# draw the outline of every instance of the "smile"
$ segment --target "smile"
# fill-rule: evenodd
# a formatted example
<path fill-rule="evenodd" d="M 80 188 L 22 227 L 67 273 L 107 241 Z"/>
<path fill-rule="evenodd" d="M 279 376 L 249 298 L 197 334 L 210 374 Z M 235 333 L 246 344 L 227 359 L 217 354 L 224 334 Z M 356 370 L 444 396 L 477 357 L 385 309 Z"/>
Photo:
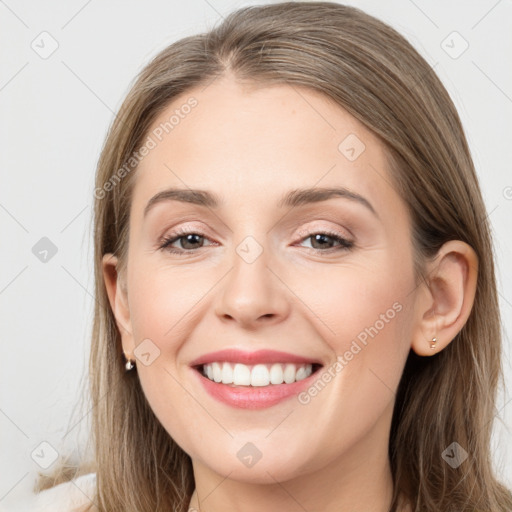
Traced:
<path fill-rule="evenodd" d="M 321 366 L 317 364 L 306 364 L 284 363 L 264 364 L 248 365 L 240 363 L 220 362 L 213 362 L 200 366 L 198 369 L 205 377 L 214 382 L 235 386 L 245 386 L 260 387 L 273 385 L 290 384 L 304 379 L 308 377 Z"/>

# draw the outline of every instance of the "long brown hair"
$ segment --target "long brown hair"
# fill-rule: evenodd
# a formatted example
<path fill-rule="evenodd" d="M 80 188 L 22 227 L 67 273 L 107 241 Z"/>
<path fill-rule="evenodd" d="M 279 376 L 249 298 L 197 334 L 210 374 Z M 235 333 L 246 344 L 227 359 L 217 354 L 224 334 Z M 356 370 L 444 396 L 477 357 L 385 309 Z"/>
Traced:
<path fill-rule="evenodd" d="M 422 358 L 411 352 L 398 388 L 389 442 L 389 454 L 394 482 L 393 511 L 398 510 L 399 497 L 406 497 L 415 511 L 512 511 L 512 494 L 498 482 L 491 466 L 490 442 L 497 388 L 502 376 L 500 317 L 489 223 L 468 145 L 457 113 L 449 95 L 429 65 L 407 41 L 391 27 L 355 8 L 328 2 L 291 2 L 241 8 L 207 33 L 187 37 L 167 47 L 146 66 L 131 89 L 109 131 L 97 168 L 94 217 L 95 307 L 90 362 L 90 384 L 95 463 L 98 486 L 96 502 L 100 511 L 186 511 L 194 486 L 191 461 L 162 427 L 147 403 L 136 372 L 125 373 L 120 337 L 103 283 L 102 256 L 110 251 L 118 256 L 120 273 L 126 263 L 130 203 L 136 165 L 119 172 L 143 143 L 156 116 L 177 96 L 228 72 L 240 80 L 262 85 L 285 84 L 317 91 L 336 102 L 378 136 L 387 149 L 390 175 L 411 214 L 417 283 L 428 278 L 424 264 L 449 240 L 463 240 L 474 249 L 480 262 L 474 306 L 466 324 L 447 348 L 434 356 Z M 450 467 L 441 455 L 454 440 L 469 453 L 469 458 L 457 468 Z"/>

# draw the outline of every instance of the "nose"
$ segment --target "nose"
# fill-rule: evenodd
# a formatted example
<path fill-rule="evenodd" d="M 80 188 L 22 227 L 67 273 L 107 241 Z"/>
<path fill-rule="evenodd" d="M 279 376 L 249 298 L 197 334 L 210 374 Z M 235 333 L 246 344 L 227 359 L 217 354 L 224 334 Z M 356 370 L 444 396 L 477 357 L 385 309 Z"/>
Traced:
<path fill-rule="evenodd" d="M 233 267 L 224 280 L 224 284 L 219 293 L 215 309 L 217 315 L 222 322 L 238 323 L 240 327 L 251 330 L 281 322 L 289 316 L 290 302 L 286 292 L 286 288 L 276 274 L 275 269 L 269 269 L 265 251 L 255 260 L 249 263 L 237 254 L 234 255 Z"/>

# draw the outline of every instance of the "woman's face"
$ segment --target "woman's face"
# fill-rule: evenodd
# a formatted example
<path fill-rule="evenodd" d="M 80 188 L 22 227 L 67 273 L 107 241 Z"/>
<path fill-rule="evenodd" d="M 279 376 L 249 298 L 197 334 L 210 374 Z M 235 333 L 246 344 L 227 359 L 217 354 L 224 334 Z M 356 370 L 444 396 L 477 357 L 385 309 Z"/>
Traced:
<path fill-rule="evenodd" d="M 395 393 L 411 344 L 414 322 L 415 286 L 412 263 L 411 226 L 405 204 L 392 187 L 382 144 L 352 116 L 315 91 L 283 85 L 254 89 L 238 84 L 229 76 L 177 97 L 155 121 L 146 138 L 151 137 L 138 168 L 130 214 L 126 309 L 123 317 L 123 350 L 136 359 L 138 375 L 148 402 L 165 429 L 192 458 L 196 468 L 244 481 L 266 483 L 285 480 L 343 462 L 344 471 L 351 471 L 376 450 L 385 457 Z M 232 385 L 211 381 L 193 366 L 201 357 L 227 348 L 252 353 L 259 350 L 286 352 L 236 367 L 235 373 L 245 384 Z M 221 364 L 212 374 L 229 379 L 229 368 L 243 361 L 239 353 L 212 357 Z M 293 372 L 292 355 L 323 366 L 309 377 Z M 277 380 L 286 377 L 299 382 L 263 385 L 270 376 Z M 171 188 L 183 191 L 181 195 L 167 193 Z M 217 200 L 200 203 L 207 194 Z M 340 189 L 339 193 L 323 194 L 328 189 Z M 225 360 L 234 363 L 222 371 Z"/>

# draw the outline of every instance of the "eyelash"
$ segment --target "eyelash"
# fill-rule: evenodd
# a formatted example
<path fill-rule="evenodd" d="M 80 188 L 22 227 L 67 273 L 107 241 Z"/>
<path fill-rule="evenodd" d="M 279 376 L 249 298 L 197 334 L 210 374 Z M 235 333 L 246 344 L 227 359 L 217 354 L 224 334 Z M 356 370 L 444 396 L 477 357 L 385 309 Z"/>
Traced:
<path fill-rule="evenodd" d="M 197 235 L 203 238 L 208 238 L 200 232 L 193 230 L 179 229 L 161 240 L 159 246 L 159 250 L 164 250 L 179 256 L 184 256 L 187 254 L 193 253 L 202 247 L 190 250 L 170 248 L 171 244 L 191 234 Z M 337 233 L 328 230 L 326 231 L 321 231 L 308 233 L 300 239 L 301 242 L 318 234 L 327 236 L 334 239 L 334 241 L 340 244 L 338 247 L 332 247 L 325 250 L 310 248 L 312 250 L 322 255 L 331 254 L 332 252 L 347 251 L 353 248 L 354 243 L 342 237 Z"/>

